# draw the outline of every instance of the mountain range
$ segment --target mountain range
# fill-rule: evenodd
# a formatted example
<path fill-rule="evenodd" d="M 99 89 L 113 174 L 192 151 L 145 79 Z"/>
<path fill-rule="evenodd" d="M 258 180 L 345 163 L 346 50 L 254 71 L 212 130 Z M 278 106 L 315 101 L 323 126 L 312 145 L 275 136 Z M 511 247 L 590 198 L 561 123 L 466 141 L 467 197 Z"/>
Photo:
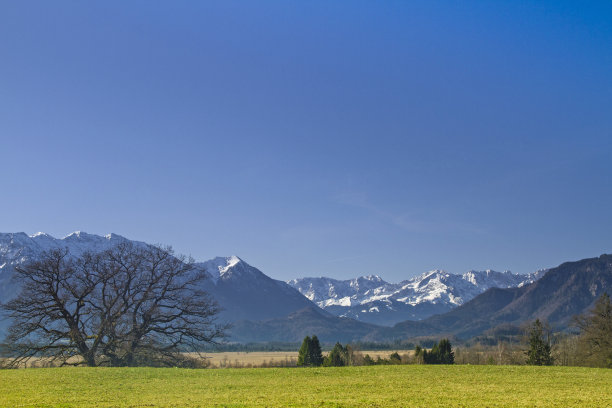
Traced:
<path fill-rule="evenodd" d="M 462 338 L 474 336 L 503 324 L 515 324 L 537 317 L 546 318 L 557 327 L 565 327 L 573 314 L 584 312 L 600 294 L 612 287 L 612 262 L 609 255 L 571 263 L 527 275 L 518 275 L 508 272 L 470 271 L 460 276 L 441 271 L 432 271 L 398 283 L 389 283 L 374 275 L 343 281 L 326 278 L 304 278 L 285 282 L 273 279 L 236 256 L 216 258 L 194 264 L 209 275 L 202 287 L 223 307 L 219 320 L 233 323 L 228 340 L 236 342 L 298 342 L 307 334 L 317 334 L 323 342 L 384 341 L 447 334 Z M 122 242 L 131 242 L 137 245 L 149 245 L 114 234 L 104 236 L 75 232 L 59 240 L 46 234 L 0 233 L 0 302 L 6 302 L 20 290 L 11 279 L 15 266 L 33 259 L 49 249 L 67 247 L 72 255 L 79 255 L 86 251 L 102 251 Z M 0 338 L 9 322 L 0 320 Z"/>
<path fill-rule="evenodd" d="M 595 301 L 604 293 L 612 293 L 612 255 L 604 254 L 595 258 L 589 258 L 573 262 L 567 262 L 549 270 L 542 278 L 531 284 L 514 288 L 493 288 L 476 297 L 471 301 L 444 314 L 436 315 L 422 321 L 407 321 L 397 324 L 391 328 L 380 328 L 366 336 L 373 341 L 400 339 L 408 337 L 447 334 L 466 339 L 499 328 L 517 327 L 527 322 L 538 318 L 547 322 L 556 330 L 564 329 L 571 325 L 573 317 L 584 313 L 592 308 Z"/>
<path fill-rule="evenodd" d="M 364 276 L 349 280 L 336 280 L 328 277 L 294 279 L 286 282 L 321 308 L 337 316 L 351 318 L 370 323 L 389 326 L 405 320 L 421 320 L 433 315 L 447 312 L 493 287 L 500 288 L 522 287 L 535 281 L 547 271 L 542 270 L 526 275 L 514 274 L 508 271 L 498 272 L 490 270 L 482 271 L 472 270 L 460 275 L 438 270 L 434 270 L 398 283 L 388 283 L 376 275 Z"/>
<path fill-rule="evenodd" d="M 362 326 L 350 326 L 344 334 L 343 340 L 336 334 L 338 341 L 394 342 L 419 337 L 452 337 L 462 340 L 489 333 L 518 333 L 522 325 L 537 318 L 547 321 L 555 330 L 564 330 L 570 326 L 575 315 L 583 314 L 592 308 L 595 302 L 604 292 L 612 293 L 612 255 L 605 254 L 595 258 L 589 258 L 574 262 L 568 262 L 547 270 L 541 278 L 532 283 L 512 288 L 491 288 L 467 302 L 445 313 L 434 315 L 420 321 L 408 320 L 398 323 L 391 327 L 377 326 L 373 329 Z M 242 340 L 251 337 L 256 338 L 260 341 L 298 341 L 303 333 L 318 333 L 331 334 L 332 324 L 324 325 L 326 318 L 316 317 L 313 311 L 301 312 L 295 315 L 263 322 L 258 325 L 246 325 L 241 322 L 236 326 L 236 338 Z M 347 318 L 337 318 L 344 324 L 344 320 L 355 321 Z M 329 338 L 321 336 L 325 341 Z"/>

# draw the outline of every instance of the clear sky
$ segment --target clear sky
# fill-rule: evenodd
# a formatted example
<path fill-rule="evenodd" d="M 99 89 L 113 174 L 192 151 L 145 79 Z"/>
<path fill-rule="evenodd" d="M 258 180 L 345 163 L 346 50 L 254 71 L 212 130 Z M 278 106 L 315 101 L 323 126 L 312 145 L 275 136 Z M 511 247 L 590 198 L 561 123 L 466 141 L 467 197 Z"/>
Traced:
<path fill-rule="evenodd" d="M 0 1 L 0 231 L 47 232 L 59 238 L 75 230 L 99 234 L 114 232 L 133 239 L 173 245 L 176 250 L 201 260 L 234 253 L 276 279 L 321 275 L 342 278 L 374 273 L 394 282 L 436 268 L 456 273 L 487 268 L 525 273 L 564 262 L 612 252 L 612 2 L 608 1 L 221 1 Z"/>

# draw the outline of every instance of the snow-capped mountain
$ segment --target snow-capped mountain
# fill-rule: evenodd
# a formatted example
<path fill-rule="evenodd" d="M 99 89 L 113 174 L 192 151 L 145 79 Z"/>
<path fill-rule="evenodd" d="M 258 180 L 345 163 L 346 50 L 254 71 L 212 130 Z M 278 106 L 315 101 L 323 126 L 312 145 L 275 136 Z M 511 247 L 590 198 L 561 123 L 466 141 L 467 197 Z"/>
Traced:
<path fill-rule="evenodd" d="M 320 307 L 338 316 L 349 317 L 366 322 L 389 325 L 406 320 L 420 320 L 435 314 L 443 313 L 468 301 L 492 287 L 505 288 L 521 286 L 533 282 L 546 272 L 543 270 L 527 275 L 514 274 L 510 272 L 482 271 L 469 271 L 461 275 L 448 273 L 444 271 L 434 270 L 398 283 L 388 283 L 376 275 L 364 276 L 349 280 L 337 280 L 324 277 L 295 279 L 287 282 Z"/>
<path fill-rule="evenodd" d="M 45 251 L 58 248 L 63 248 L 67 247 L 72 254 L 79 255 L 86 251 L 102 251 L 111 247 L 120 242 L 125 242 L 127 239 L 115 234 L 111 234 L 104 236 L 93 235 L 78 231 L 72 233 L 61 239 L 57 239 L 47 234 L 40 232 L 32 235 L 28 235 L 22 232 L 18 233 L 0 233 L 0 265 L 4 266 L 18 264 Z"/>

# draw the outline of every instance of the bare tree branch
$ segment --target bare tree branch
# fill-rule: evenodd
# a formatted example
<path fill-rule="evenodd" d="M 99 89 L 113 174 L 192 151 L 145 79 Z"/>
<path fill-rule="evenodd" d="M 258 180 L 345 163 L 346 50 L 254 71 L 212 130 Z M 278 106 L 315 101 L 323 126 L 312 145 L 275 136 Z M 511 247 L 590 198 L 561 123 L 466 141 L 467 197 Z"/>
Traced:
<path fill-rule="evenodd" d="M 45 253 L 41 258 L 16 269 L 16 278 L 21 282 L 22 291 L 18 297 L 0 306 L 13 322 L 6 340 L 13 357 L 9 364 L 22 364 L 35 356 L 46 357 L 65 365 L 104 365 L 121 366 L 144 365 L 176 365 L 182 361 L 181 351 L 198 351 L 206 344 L 218 342 L 228 327 L 216 323 L 216 316 L 220 310 L 216 302 L 200 289 L 202 281 L 208 277 L 204 272 L 194 267 L 193 260 L 175 255 L 170 247 L 147 246 L 143 248 L 126 242 L 99 254 L 86 253 L 79 257 L 71 257 L 67 250 L 56 250 Z"/>

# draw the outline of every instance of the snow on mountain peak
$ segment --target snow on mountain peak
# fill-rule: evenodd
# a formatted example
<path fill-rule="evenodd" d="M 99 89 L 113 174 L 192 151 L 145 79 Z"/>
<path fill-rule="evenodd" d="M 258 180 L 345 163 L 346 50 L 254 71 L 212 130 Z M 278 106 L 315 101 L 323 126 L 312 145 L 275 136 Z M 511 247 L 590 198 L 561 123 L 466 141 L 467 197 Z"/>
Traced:
<path fill-rule="evenodd" d="M 227 267 L 229 268 L 234 266 L 242 260 L 238 257 L 234 255 L 233 255 L 228 258 L 227 259 Z"/>
<path fill-rule="evenodd" d="M 237 256 L 233 255 L 228 257 L 216 257 L 210 260 L 196 264 L 205 270 L 215 283 L 219 279 L 229 279 L 236 274 L 241 275 L 247 273 L 252 273 L 253 268 Z"/>
<path fill-rule="evenodd" d="M 0 262 L 4 259 L 10 259 L 9 263 L 14 265 L 25 261 L 41 254 L 42 252 L 60 248 L 67 248 L 72 255 L 79 256 L 86 252 L 100 252 L 109 249 L 119 243 L 128 241 L 127 239 L 119 235 L 112 233 L 105 236 L 101 236 L 79 231 L 75 231 L 65 236 L 64 238 L 58 239 L 44 232 L 39 232 L 29 235 L 23 232 L 17 233 L 0 233 Z M 146 246 L 147 244 L 137 241 L 129 241 L 139 246 Z"/>
<path fill-rule="evenodd" d="M 63 238 L 63 240 L 81 240 L 85 239 L 92 240 L 101 239 L 102 237 L 85 232 L 81 231 L 74 231 Z"/>
<path fill-rule="evenodd" d="M 222 277 L 223 276 L 227 273 L 233 268 L 241 262 L 241 259 L 234 255 L 231 255 L 233 256 L 222 258 L 214 258 L 217 259 L 222 259 L 223 261 L 218 264 L 219 275 Z"/>
<path fill-rule="evenodd" d="M 544 274 L 517 275 L 508 271 L 498 272 L 489 269 L 484 271 L 468 271 L 462 275 L 449 273 L 443 270 L 435 269 L 398 283 L 387 283 L 374 274 L 344 281 L 324 277 L 296 279 L 286 282 L 321 307 L 337 315 L 361 319 L 370 319 L 364 315 L 372 311 L 393 313 L 400 308 L 412 319 L 424 318 L 436 312 L 441 312 L 462 304 L 492 287 L 509 288 L 532 282 Z"/>
<path fill-rule="evenodd" d="M 236 256 L 233 255 L 229 257 L 216 257 L 209 261 L 204 262 L 208 264 L 218 270 L 220 276 L 226 273 L 232 268 L 238 264 L 241 260 Z"/>

